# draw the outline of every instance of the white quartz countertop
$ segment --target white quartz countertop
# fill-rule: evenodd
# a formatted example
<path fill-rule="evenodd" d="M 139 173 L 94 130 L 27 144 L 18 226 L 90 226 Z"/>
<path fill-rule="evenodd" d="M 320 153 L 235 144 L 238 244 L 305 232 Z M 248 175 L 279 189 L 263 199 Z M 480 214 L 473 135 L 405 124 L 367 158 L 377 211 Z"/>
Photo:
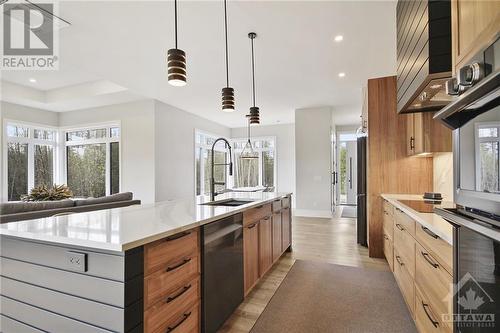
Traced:
<path fill-rule="evenodd" d="M 404 204 L 404 200 L 417 200 L 424 201 L 423 195 L 404 194 L 381 194 L 381 196 L 393 205 L 401 210 L 417 222 L 431 231 L 450 244 L 453 245 L 453 228 L 450 223 L 449 223 L 436 213 L 421 213 Z M 435 207 L 448 208 L 454 208 L 454 202 L 442 201 L 441 204 Z"/>
<path fill-rule="evenodd" d="M 90 212 L 15 222 L 0 224 L 0 234 L 30 240 L 48 242 L 62 245 L 83 247 L 98 250 L 122 252 L 177 233 L 200 226 L 263 204 L 290 195 L 290 193 L 254 192 L 250 193 L 227 193 L 216 197 L 216 201 L 232 198 L 254 200 L 250 203 L 235 207 L 200 205 L 210 201 L 208 196 L 202 196 L 177 200 Z"/>

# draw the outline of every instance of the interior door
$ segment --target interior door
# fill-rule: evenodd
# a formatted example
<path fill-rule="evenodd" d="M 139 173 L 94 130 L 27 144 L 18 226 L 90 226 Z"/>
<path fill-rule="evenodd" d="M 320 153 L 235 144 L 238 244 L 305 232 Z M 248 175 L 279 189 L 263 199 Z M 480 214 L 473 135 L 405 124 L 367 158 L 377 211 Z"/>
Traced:
<path fill-rule="evenodd" d="M 336 207 L 337 203 L 337 185 L 338 181 L 337 164 L 337 155 L 336 138 L 336 134 L 332 131 L 331 146 L 331 194 L 331 209 L 332 213 L 335 212 Z"/>
<path fill-rule="evenodd" d="M 356 205 L 357 201 L 357 141 L 348 141 L 346 147 L 346 205 Z"/>

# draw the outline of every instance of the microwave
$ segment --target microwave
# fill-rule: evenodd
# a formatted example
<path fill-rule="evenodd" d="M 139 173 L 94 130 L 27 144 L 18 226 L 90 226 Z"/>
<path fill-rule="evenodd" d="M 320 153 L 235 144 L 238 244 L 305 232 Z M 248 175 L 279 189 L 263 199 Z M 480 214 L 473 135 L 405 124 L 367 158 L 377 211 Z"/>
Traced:
<path fill-rule="evenodd" d="M 454 187 L 454 202 L 463 208 L 463 212 L 467 213 L 500 227 L 500 39 L 497 39 L 494 43 L 474 57 L 469 64 L 457 71 L 457 77 L 447 82 L 446 86 L 449 94 L 454 96 L 454 100 L 433 117 L 440 120 L 447 126 L 453 129 Z"/>

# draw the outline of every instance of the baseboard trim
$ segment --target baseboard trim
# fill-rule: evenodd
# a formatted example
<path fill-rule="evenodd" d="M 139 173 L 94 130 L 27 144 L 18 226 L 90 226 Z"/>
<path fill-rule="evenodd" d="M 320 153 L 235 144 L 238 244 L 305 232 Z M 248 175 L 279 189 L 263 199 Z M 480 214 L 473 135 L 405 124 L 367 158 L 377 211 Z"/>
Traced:
<path fill-rule="evenodd" d="M 327 218 L 331 218 L 333 215 L 331 211 L 327 210 L 315 210 L 299 209 L 295 209 L 293 213 L 295 215 L 293 216 L 304 217 L 310 217 Z"/>

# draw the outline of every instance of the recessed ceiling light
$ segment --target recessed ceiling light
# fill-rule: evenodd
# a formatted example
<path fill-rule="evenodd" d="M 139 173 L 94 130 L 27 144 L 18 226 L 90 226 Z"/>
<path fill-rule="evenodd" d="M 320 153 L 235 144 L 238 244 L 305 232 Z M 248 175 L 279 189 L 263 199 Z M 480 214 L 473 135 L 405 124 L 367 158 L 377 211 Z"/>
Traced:
<path fill-rule="evenodd" d="M 37 81 L 35 78 L 31 78 L 30 77 L 29 82 L 34 83 L 38 82 Z"/>
<path fill-rule="evenodd" d="M 341 78 L 345 77 L 346 74 L 343 72 L 342 72 L 337 75 Z"/>
<path fill-rule="evenodd" d="M 341 42 L 343 40 L 343 36 L 342 35 L 338 35 L 334 37 L 334 40 L 337 42 Z"/>

